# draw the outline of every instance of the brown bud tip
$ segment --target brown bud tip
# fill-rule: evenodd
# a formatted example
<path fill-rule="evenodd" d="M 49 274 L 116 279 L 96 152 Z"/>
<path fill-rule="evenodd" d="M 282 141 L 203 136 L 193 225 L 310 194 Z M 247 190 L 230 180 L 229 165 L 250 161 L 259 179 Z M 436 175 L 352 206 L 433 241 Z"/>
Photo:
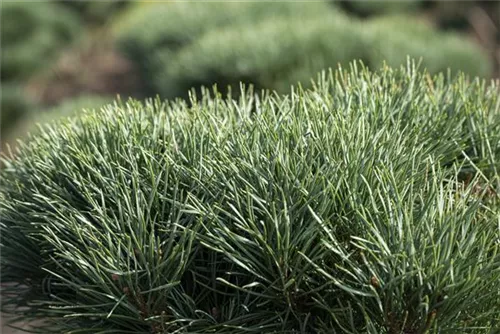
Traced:
<path fill-rule="evenodd" d="M 375 276 L 372 276 L 370 282 L 370 283 L 373 287 L 378 288 L 380 287 L 380 284 L 378 280 Z"/>

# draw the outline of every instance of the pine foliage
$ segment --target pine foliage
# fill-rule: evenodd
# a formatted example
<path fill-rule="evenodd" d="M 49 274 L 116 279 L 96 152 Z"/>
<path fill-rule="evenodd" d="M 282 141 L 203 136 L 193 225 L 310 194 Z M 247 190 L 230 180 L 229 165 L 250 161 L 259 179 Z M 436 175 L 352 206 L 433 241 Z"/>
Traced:
<path fill-rule="evenodd" d="M 491 333 L 500 328 L 500 191 L 500 100 L 496 84 L 419 73 L 412 65 L 396 70 L 384 68 L 374 73 L 355 63 L 350 69 L 321 74 L 312 90 L 295 89 L 284 96 L 242 90 L 237 100 L 214 93 L 175 102 L 118 103 L 46 129 L 20 148 L 16 158 L 5 158 L 1 175 L 1 276 L 4 310 L 14 310 L 20 317 L 48 319 L 38 330 L 42 333 L 475 333 Z"/>

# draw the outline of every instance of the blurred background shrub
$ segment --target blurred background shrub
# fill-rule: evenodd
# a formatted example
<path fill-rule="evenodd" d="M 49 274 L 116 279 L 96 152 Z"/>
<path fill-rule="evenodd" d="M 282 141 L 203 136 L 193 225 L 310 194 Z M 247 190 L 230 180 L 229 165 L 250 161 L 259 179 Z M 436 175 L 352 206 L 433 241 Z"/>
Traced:
<path fill-rule="evenodd" d="M 61 102 L 73 98 L 84 101 L 89 99 L 80 99 L 79 95 L 114 95 L 125 90 L 127 94 L 133 94 L 133 89 L 123 89 L 128 80 L 134 78 L 130 73 L 129 63 L 114 50 L 105 28 L 113 14 L 127 6 L 125 1 L 102 2 L 63 1 L 14 2 L 2 2 L 1 11 L 1 78 L 2 82 L 1 95 L 1 115 L 0 119 L 2 144 L 14 142 L 16 138 L 23 137 L 27 132 L 23 130 L 30 124 L 36 121 L 44 122 L 56 117 L 57 113 L 48 112 Z M 73 105 L 83 107 L 83 103 Z"/>
<path fill-rule="evenodd" d="M 31 102 L 24 92 L 22 86 L 14 83 L 2 82 L 1 106 L 1 133 L 5 135 L 10 132 L 14 124 L 21 119 L 28 116 L 33 107 Z"/>
<path fill-rule="evenodd" d="M 158 89 L 155 79 L 166 74 L 172 58 L 176 56 L 178 52 L 213 31 L 231 33 L 232 31 L 251 30 L 262 21 L 279 19 L 286 17 L 292 22 L 296 19 L 307 16 L 316 17 L 333 10 L 334 6 L 327 2 L 313 2 L 309 3 L 301 2 L 271 2 L 267 3 L 257 2 L 213 2 L 209 3 L 175 2 L 173 3 L 155 3 L 147 5 L 137 5 L 130 8 L 128 13 L 124 13 L 123 19 L 117 22 L 116 32 L 118 45 L 121 51 L 134 62 L 142 75 L 144 84 L 149 88 L 149 93 L 163 93 L 164 89 Z M 167 94 L 170 98 L 173 94 Z M 265 32 L 262 37 L 266 37 Z"/>
<path fill-rule="evenodd" d="M 462 71 L 472 76 L 488 77 L 492 75 L 493 65 L 486 52 L 470 38 L 453 32 L 439 32 L 431 22 L 411 13 L 426 7 L 419 1 L 399 2 L 359 1 L 353 2 L 325 2 L 308 3 L 176 3 L 143 5 L 130 7 L 115 29 L 120 50 L 138 67 L 148 94 L 158 94 L 165 98 L 185 97 L 190 88 L 216 84 L 223 90 L 228 85 L 237 85 L 241 81 L 250 82 L 261 88 L 269 88 L 284 92 L 295 82 L 307 83 L 321 69 L 345 64 L 354 59 L 361 59 L 370 67 L 380 67 L 384 62 L 395 67 L 404 64 L 407 57 L 422 58 L 423 66 L 434 74 L 451 68 L 453 72 Z M 370 17 L 363 21 L 341 10 Z"/>
<path fill-rule="evenodd" d="M 321 16 L 293 18 L 285 17 L 253 24 L 251 29 L 246 26 L 211 31 L 173 55 L 163 69 L 156 72 L 157 82 L 156 92 L 165 97 L 173 97 L 184 94 L 190 87 L 209 86 L 216 83 L 223 88 L 227 85 L 237 85 L 241 81 L 254 83 L 258 88 L 271 88 L 283 93 L 289 90 L 290 85 L 300 82 L 307 85 L 313 75 L 324 68 L 347 64 L 354 59 L 361 59 L 368 66 L 378 68 L 385 63 L 397 67 L 405 63 L 407 56 L 414 58 L 422 58 L 423 67 L 427 68 L 433 74 L 444 71 L 449 67 L 455 71 L 460 70 L 472 76 L 487 77 L 491 72 L 491 65 L 486 55 L 471 42 L 461 40 L 454 34 L 437 32 L 418 21 L 400 17 L 378 19 L 361 24 L 355 21 L 324 12 Z M 159 53 L 159 59 L 164 60 L 169 58 Z"/>
<path fill-rule="evenodd" d="M 367 47 L 370 51 L 371 58 L 369 63 L 375 67 L 385 61 L 390 66 L 397 66 L 404 64 L 408 55 L 414 58 L 422 58 L 423 66 L 431 73 L 446 72 L 449 67 L 453 72 L 462 71 L 471 76 L 488 77 L 492 72 L 492 65 L 486 53 L 471 41 L 453 32 L 445 32 L 439 31 L 417 19 L 405 16 L 390 16 L 372 19 L 366 23 L 365 32 L 369 37 Z"/>
<path fill-rule="evenodd" d="M 42 67 L 50 65 L 51 60 L 63 46 L 67 45 L 77 37 L 82 25 L 78 16 L 65 8 L 49 2 L 39 2 L 33 3 L 20 1 L 2 3 L 1 38 L 2 45 L 1 74 L 2 81 L 20 79 L 24 78 Z"/>
<path fill-rule="evenodd" d="M 126 7 L 127 3 L 126 1 L 88 1 L 70 0 L 68 1 L 62 1 L 61 4 L 64 5 L 75 12 L 79 16 L 84 20 L 87 25 L 96 25 L 103 24 L 107 23 L 112 15 L 118 12 Z"/>
<path fill-rule="evenodd" d="M 424 2 L 419 0 L 391 1 L 372 0 L 368 1 L 361 1 L 339 1 L 339 4 L 347 11 L 353 14 L 358 16 L 365 17 L 375 15 L 387 14 L 402 13 L 411 13 L 416 11 L 420 9 L 420 7 L 424 5 Z"/>
<path fill-rule="evenodd" d="M 2 46 L 1 75 L 2 82 L 1 113 L 2 142 L 11 142 L 25 133 L 22 129 L 36 120 L 45 121 L 51 119 L 49 110 L 65 102 L 87 96 L 110 98 L 117 96 L 142 98 L 158 95 L 162 98 L 186 97 L 189 89 L 216 84 L 222 92 L 229 86 L 237 88 L 240 81 L 253 84 L 258 88 L 270 88 L 285 94 L 297 81 L 307 87 L 320 69 L 346 64 L 355 59 L 360 60 L 373 69 L 386 64 L 393 66 L 404 64 L 408 56 L 421 60 L 422 66 L 433 74 L 451 69 L 452 73 L 463 71 L 469 75 L 489 79 L 498 77 L 500 60 L 500 2 L 476 1 L 467 2 L 410 0 L 406 1 L 326 1 L 318 2 L 214 2 L 81 1 L 3 2 L 1 9 L 1 36 Z M 76 102 L 72 108 L 81 108 Z"/>
<path fill-rule="evenodd" d="M 334 66 L 338 63 L 345 64 L 354 59 L 366 59 L 360 32 L 356 26 L 349 26 L 349 19 L 327 12 L 320 15 L 294 17 L 282 17 L 264 20 L 253 24 L 251 29 L 244 25 L 230 29 L 216 29 L 204 35 L 172 56 L 168 65 L 157 73 L 157 91 L 163 96 L 176 96 L 185 94 L 190 87 L 209 86 L 216 84 L 223 90 L 227 85 L 238 86 L 239 81 L 250 82 L 260 88 L 278 89 L 284 93 L 293 82 L 292 78 L 308 81 L 320 70 L 329 66 Z M 296 76 L 298 72 L 306 75 L 300 78 Z M 166 59 L 161 55 L 156 55 L 161 59 Z"/>
<path fill-rule="evenodd" d="M 82 110 L 92 111 L 99 110 L 104 106 L 111 103 L 115 98 L 110 96 L 94 95 L 81 95 L 77 97 L 65 100 L 54 106 L 46 109 L 44 112 L 32 118 L 32 122 L 29 122 L 29 129 L 33 129 L 33 125 L 40 121 L 52 119 L 59 119 L 73 116 L 77 113 Z"/>

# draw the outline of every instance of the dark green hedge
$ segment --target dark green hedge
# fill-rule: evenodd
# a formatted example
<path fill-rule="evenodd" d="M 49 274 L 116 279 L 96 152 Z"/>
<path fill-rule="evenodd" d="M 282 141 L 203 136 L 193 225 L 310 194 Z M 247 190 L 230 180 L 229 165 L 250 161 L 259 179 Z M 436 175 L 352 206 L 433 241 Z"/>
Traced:
<path fill-rule="evenodd" d="M 42 333 L 446 333 L 491 333 L 500 327 L 500 228 L 500 171 L 500 87 L 479 82 L 419 74 L 410 64 L 407 69 L 370 72 L 355 64 L 348 70 L 323 75 L 312 90 L 295 89 L 287 95 L 241 93 L 238 101 L 205 95 L 189 102 L 163 103 L 159 101 L 119 103 L 48 129 L 20 148 L 17 158 L 5 159 L 0 175 L 1 277 L 4 311 L 15 305 L 18 316 L 47 320 Z"/>

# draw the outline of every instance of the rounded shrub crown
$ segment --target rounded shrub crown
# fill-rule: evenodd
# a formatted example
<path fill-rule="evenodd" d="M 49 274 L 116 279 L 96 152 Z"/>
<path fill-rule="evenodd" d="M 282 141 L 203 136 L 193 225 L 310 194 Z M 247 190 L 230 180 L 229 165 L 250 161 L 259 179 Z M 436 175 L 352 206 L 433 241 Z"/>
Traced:
<path fill-rule="evenodd" d="M 500 101 L 497 86 L 460 78 L 453 80 L 421 74 L 411 67 L 399 70 L 384 69 L 374 74 L 354 64 L 350 70 L 321 75 L 312 90 L 295 90 L 284 96 L 267 93 L 256 95 L 244 90 L 238 100 L 205 94 L 188 102 L 163 103 L 159 101 L 118 103 L 44 131 L 19 149 L 15 158 L 6 158 L 1 173 L 0 205 L 2 217 L 1 276 L 4 298 L 4 308 L 27 318 L 46 318 L 42 333 L 364 333 L 489 332 L 499 326 L 500 289 L 499 214 Z"/>

